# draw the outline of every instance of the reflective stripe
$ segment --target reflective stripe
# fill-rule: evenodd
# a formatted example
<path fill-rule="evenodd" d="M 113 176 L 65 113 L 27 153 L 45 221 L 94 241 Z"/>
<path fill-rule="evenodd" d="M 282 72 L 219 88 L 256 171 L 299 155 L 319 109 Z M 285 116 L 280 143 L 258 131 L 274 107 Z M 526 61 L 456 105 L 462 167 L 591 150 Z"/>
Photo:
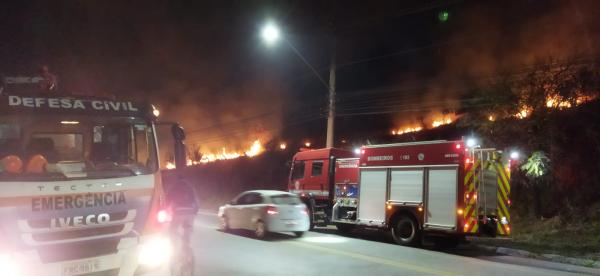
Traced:
<path fill-rule="evenodd" d="M 510 192 L 509 174 L 506 173 L 506 169 L 501 163 L 497 162 L 494 164 L 494 168 L 497 173 L 497 183 L 498 187 L 497 194 L 497 211 L 499 223 L 497 225 L 497 233 L 500 235 L 508 235 L 511 233 L 506 230 L 510 225 L 510 215 L 508 207 L 508 203 Z M 503 225 L 502 222 L 504 217 L 508 223 Z"/>
<path fill-rule="evenodd" d="M 475 159 L 474 163 L 470 163 L 465 166 L 465 170 L 466 172 L 464 182 L 463 184 L 466 192 L 469 196 L 465 203 L 465 211 L 463 217 L 466 227 L 463 226 L 463 231 L 466 233 L 476 233 L 477 229 L 476 209 L 475 207 L 476 201 L 473 194 L 476 190 L 477 174 L 477 170 L 480 166 L 480 162 Z"/>

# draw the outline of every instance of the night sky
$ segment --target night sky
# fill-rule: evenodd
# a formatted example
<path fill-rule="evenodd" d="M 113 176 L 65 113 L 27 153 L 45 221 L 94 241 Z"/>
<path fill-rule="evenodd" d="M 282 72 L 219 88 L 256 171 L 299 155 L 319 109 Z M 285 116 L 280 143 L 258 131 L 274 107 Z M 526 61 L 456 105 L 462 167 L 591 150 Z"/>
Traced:
<path fill-rule="evenodd" d="M 520 69 L 549 59 L 597 56 L 600 39 L 600 1 L 590 1 L 343 1 L 3 1 L 0 7 L 0 73 L 8 76 L 33 74 L 41 64 L 46 64 L 59 76 L 61 90 L 100 95 L 110 94 L 137 99 L 149 99 L 161 109 L 164 119 L 181 121 L 189 134 L 188 144 L 206 151 L 224 146 L 243 148 L 256 138 L 275 143 L 283 139 L 293 144 L 309 138 L 318 146 L 324 146 L 325 138 L 327 89 L 284 42 L 268 47 L 259 38 L 260 29 L 268 21 L 276 22 L 287 40 L 317 69 L 323 79 L 328 80 L 328 69 L 334 47 L 337 54 L 337 69 L 338 110 L 336 144 L 346 137 L 359 144 L 394 127 L 434 113 L 450 112 L 459 108 L 451 100 L 467 96 L 469 88 L 502 71 Z M 441 11 L 449 11 L 449 19 L 444 22 L 437 17 Z"/>

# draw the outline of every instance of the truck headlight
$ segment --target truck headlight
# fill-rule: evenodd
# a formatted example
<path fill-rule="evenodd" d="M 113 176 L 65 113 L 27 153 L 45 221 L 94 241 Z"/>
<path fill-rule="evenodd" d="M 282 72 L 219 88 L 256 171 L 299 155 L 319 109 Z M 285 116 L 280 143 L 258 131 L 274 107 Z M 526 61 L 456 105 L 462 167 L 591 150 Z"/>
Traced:
<path fill-rule="evenodd" d="M 157 267 L 167 263 L 171 256 L 172 247 L 169 239 L 165 237 L 156 237 L 149 240 L 141 246 L 138 258 L 138 262 L 142 265 L 148 267 Z"/>
<path fill-rule="evenodd" d="M 13 275 L 18 276 L 16 275 L 21 275 L 21 271 L 20 271 L 19 267 L 10 255 L 6 253 L 0 253 L 0 267 L 2 270 L 2 274 L 5 275 Z"/>

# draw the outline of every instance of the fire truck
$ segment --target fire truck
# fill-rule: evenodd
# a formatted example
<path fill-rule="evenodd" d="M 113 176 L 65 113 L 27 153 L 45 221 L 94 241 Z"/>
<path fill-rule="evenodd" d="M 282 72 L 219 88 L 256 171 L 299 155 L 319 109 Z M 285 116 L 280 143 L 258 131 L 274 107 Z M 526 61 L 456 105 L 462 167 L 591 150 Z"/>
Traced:
<path fill-rule="evenodd" d="M 509 160 L 502 157 L 502 152 L 492 148 L 482 148 L 462 141 L 432 141 L 363 146 L 358 153 L 332 148 L 302 151 L 295 154 L 289 179 L 289 191 L 300 195 L 310 209 L 312 227 L 333 224 L 343 233 L 347 233 L 357 227 L 374 228 L 391 231 L 394 241 L 402 245 L 419 245 L 425 237 L 441 245 L 454 246 L 468 235 L 480 235 L 493 236 L 510 234 L 510 208 Z"/>
<path fill-rule="evenodd" d="M 156 135 L 157 113 L 151 105 L 128 101 L 67 94 L 56 91 L 29 89 L 11 91 L 11 87 L 21 85 L 34 87 L 42 78 L 19 77 L 5 80 L 5 86 L 0 91 L 0 267 L 3 275 L 79 275 L 83 274 L 122 275 L 168 271 L 171 246 L 167 233 L 168 221 L 164 191 L 159 168 L 158 149 Z M 186 163 L 182 150 L 183 130 L 177 125 L 171 125 L 176 142 L 177 164 Z"/>

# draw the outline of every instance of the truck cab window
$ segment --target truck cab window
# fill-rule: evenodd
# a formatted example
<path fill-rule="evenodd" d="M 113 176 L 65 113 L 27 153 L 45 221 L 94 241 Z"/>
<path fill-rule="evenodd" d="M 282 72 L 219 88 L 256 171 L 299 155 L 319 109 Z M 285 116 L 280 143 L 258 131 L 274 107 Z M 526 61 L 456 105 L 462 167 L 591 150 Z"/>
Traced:
<path fill-rule="evenodd" d="M 294 161 L 292 175 L 292 179 L 302 179 L 304 176 L 305 166 L 305 162 L 303 161 Z"/>
<path fill-rule="evenodd" d="M 312 163 L 311 176 L 321 176 L 323 171 L 323 161 L 313 161 Z"/>

